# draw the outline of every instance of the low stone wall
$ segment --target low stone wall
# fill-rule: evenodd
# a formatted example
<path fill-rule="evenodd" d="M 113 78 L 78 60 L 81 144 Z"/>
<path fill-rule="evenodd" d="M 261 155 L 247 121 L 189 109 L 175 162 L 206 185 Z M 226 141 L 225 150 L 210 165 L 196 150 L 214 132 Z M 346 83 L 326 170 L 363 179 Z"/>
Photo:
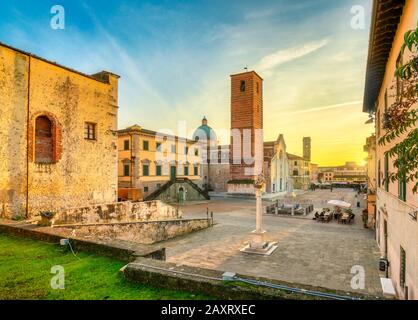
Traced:
<path fill-rule="evenodd" d="M 264 278 L 257 278 L 245 275 L 236 275 L 246 279 L 263 281 L 272 284 L 301 289 L 300 293 L 293 293 L 287 290 L 281 290 L 263 286 L 256 286 L 234 281 L 230 282 L 222 280 L 224 271 L 194 267 L 185 265 L 180 266 L 170 262 L 147 259 L 139 257 L 135 261 L 128 264 L 124 270 L 124 274 L 127 279 L 141 283 L 172 290 L 186 290 L 191 292 L 202 293 L 221 299 L 236 300 L 313 300 L 330 299 L 318 296 L 308 295 L 303 291 L 310 290 L 327 294 L 331 294 L 343 296 L 348 298 L 371 300 L 384 298 L 350 292 L 338 291 L 320 287 L 316 287 Z"/>
<path fill-rule="evenodd" d="M 83 224 L 67 225 L 59 227 L 55 227 L 55 229 L 59 228 L 74 229 L 76 234 L 80 236 L 92 234 L 96 239 L 117 240 L 121 240 L 143 244 L 151 244 L 159 242 L 196 231 L 210 227 L 212 223 L 211 220 L 205 219 L 181 219 L 179 220 L 166 220 L 139 222 L 127 222 L 96 224 Z"/>
<path fill-rule="evenodd" d="M 85 239 L 78 237 L 69 236 L 58 233 L 57 234 L 53 228 L 47 228 L 35 226 L 31 224 L 26 224 L 14 223 L 16 224 L 3 223 L 0 219 L 0 233 L 4 233 L 23 238 L 52 243 L 59 245 L 61 239 L 68 238 L 74 251 L 82 251 L 106 256 L 123 261 L 130 262 L 134 261 L 138 257 L 145 257 L 150 259 L 165 260 L 166 257 L 165 248 L 156 246 L 147 246 L 136 244 L 133 246 L 125 243 L 121 243 L 105 241 L 101 241 L 90 239 Z"/>
<path fill-rule="evenodd" d="M 76 224 L 88 224 L 103 223 L 126 222 L 134 222 L 158 220 L 180 219 L 182 216 L 182 212 L 176 208 L 157 200 L 156 201 L 142 202 L 129 202 L 131 201 L 108 204 L 102 204 L 85 207 L 68 209 L 58 213 L 53 219 L 53 225 Z"/>

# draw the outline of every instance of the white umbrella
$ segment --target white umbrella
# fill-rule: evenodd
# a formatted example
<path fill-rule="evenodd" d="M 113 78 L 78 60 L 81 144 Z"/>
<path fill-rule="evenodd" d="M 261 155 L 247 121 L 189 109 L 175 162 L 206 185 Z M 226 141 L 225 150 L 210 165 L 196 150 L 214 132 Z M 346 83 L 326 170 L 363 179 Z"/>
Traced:
<path fill-rule="evenodd" d="M 330 205 L 333 205 L 338 207 L 347 208 L 351 208 L 352 205 L 350 203 L 340 200 L 332 200 L 328 201 L 329 206 Z"/>

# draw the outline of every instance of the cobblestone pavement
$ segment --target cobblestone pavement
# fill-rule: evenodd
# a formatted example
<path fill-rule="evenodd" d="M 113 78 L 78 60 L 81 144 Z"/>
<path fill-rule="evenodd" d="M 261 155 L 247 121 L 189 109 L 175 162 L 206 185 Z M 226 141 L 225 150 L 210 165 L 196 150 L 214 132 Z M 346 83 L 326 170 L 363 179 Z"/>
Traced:
<path fill-rule="evenodd" d="M 251 237 L 251 232 L 255 227 L 255 201 L 236 199 L 218 199 L 205 203 L 188 205 L 181 207 L 186 218 L 206 216 L 206 209 L 213 211 L 216 225 L 212 228 L 179 238 L 164 242 L 167 252 L 167 261 L 175 263 L 196 266 L 276 279 L 284 281 L 349 291 L 355 291 L 372 294 L 381 294 L 378 267 L 379 254 L 373 231 L 363 228 L 361 218 L 364 200 L 360 198 L 362 208 L 356 208 L 357 200 L 355 191 L 347 189 L 336 189 L 332 193 L 328 190 L 319 190 L 301 195 L 298 200 L 311 200 L 317 209 L 323 207 L 329 199 L 341 199 L 352 203 L 356 216 L 355 223 L 351 225 L 340 225 L 335 221 L 328 223 L 319 223 L 310 219 L 301 219 L 289 217 L 269 216 L 264 215 L 263 222 L 267 240 L 278 242 L 278 249 L 270 256 L 248 255 L 239 251 Z M 351 270 L 356 264 L 365 268 L 365 290 L 353 290 L 350 285 L 352 277 Z"/>

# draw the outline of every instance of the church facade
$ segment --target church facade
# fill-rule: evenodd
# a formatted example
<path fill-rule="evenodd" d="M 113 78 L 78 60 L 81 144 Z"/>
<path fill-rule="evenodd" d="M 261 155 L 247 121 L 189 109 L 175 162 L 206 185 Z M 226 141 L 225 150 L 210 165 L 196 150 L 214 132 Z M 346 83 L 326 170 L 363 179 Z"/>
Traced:
<path fill-rule="evenodd" d="M 218 193 L 253 195 L 254 191 L 253 182 L 259 174 L 263 173 L 266 180 L 265 192 L 272 193 L 292 192 L 293 188 L 306 189 L 310 187 L 310 176 L 311 138 L 307 137 L 303 138 L 303 149 L 304 157 L 300 157 L 303 161 L 295 160 L 293 155 L 287 153 L 284 137 L 281 133 L 276 141 L 264 142 L 263 129 L 263 79 L 254 71 L 231 75 L 231 145 L 218 145 L 216 132 L 208 124 L 208 120 L 204 116 L 201 126 L 197 128 L 193 136 L 194 141 L 199 141 L 202 146 L 202 176 L 204 189 Z M 293 175 L 295 163 L 297 167 L 301 169 L 296 176 Z"/>

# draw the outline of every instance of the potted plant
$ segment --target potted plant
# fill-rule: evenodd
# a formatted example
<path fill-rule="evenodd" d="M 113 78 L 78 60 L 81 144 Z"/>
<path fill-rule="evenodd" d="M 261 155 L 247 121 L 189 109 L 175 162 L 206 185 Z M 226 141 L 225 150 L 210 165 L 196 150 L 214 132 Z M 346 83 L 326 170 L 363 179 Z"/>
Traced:
<path fill-rule="evenodd" d="M 52 220 L 56 213 L 51 211 L 42 211 L 41 213 L 40 211 L 41 220 L 39 224 L 39 225 L 44 226 L 51 226 L 52 224 Z"/>

